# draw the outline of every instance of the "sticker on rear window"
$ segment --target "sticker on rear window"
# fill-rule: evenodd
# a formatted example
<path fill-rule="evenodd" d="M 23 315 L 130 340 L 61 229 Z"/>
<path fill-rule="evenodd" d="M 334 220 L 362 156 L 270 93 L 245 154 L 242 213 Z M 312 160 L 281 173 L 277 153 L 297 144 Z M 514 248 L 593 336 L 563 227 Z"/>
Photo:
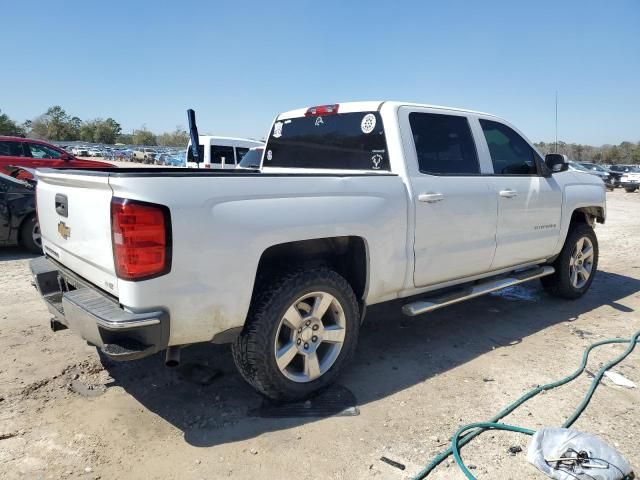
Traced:
<path fill-rule="evenodd" d="M 272 152 L 273 151 L 269 150 L 268 149 L 266 157 L 268 161 L 271 161 L 272 159 Z"/>
<path fill-rule="evenodd" d="M 276 138 L 280 138 L 282 135 L 283 123 L 281 122 L 276 122 L 274 126 L 273 137 Z"/>
<path fill-rule="evenodd" d="M 364 116 L 361 122 L 361 129 L 363 133 L 367 134 L 371 133 L 374 129 L 376 124 L 376 118 L 374 114 L 369 113 Z"/>

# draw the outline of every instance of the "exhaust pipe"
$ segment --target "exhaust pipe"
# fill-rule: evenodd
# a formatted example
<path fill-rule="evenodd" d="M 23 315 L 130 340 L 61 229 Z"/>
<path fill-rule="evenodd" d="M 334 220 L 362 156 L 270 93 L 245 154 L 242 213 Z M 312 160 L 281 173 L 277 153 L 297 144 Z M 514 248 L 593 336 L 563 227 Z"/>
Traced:
<path fill-rule="evenodd" d="M 181 348 L 182 347 L 178 346 L 167 347 L 165 361 L 165 366 L 170 367 L 178 367 L 180 363 Z"/>

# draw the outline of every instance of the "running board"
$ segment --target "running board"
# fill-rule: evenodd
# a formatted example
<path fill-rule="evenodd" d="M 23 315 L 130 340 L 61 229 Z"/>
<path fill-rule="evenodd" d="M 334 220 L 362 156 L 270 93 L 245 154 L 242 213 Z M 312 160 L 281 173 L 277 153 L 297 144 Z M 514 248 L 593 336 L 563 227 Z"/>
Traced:
<path fill-rule="evenodd" d="M 509 276 L 491 280 L 487 280 L 457 291 L 439 296 L 418 300 L 403 306 L 402 310 L 405 315 L 414 316 L 428 312 L 456 303 L 483 295 L 508 287 L 512 286 L 538 278 L 549 275 L 554 273 L 555 269 L 550 266 L 544 266 L 511 273 Z"/>

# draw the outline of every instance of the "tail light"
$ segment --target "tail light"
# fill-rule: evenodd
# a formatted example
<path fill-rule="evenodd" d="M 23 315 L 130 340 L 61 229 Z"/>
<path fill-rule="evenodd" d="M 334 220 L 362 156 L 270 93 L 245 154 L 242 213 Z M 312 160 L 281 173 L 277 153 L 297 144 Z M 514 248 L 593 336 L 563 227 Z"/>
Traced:
<path fill-rule="evenodd" d="M 171 230 L 170 213 L 166 206 L 114 197 L 111 202 L 111 214 L 112 240 L 115 268 L 118 278 L 125 280 L 143 280 L 159 276 L 168 273 L 171 267 Z"/>
<path fill-rule="evenodd" d="M 305 114 L 306 117 L 313 116 L 320 116 L 336 114 L 338 113 L 339 104 L 334 104 L 332 105 L 324 105 L 320 106 L 310 107 Z"/>

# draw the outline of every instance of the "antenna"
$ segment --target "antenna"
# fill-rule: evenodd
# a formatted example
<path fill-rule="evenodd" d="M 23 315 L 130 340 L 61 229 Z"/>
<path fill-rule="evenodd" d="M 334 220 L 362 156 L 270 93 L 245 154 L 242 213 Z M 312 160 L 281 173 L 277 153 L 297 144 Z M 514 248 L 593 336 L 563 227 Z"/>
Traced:
<path fill-rule="evenodd" d="M 555 150 L 554 154 L 558 152 L 558 92 L 556 89 L 555 102 Z"/>

